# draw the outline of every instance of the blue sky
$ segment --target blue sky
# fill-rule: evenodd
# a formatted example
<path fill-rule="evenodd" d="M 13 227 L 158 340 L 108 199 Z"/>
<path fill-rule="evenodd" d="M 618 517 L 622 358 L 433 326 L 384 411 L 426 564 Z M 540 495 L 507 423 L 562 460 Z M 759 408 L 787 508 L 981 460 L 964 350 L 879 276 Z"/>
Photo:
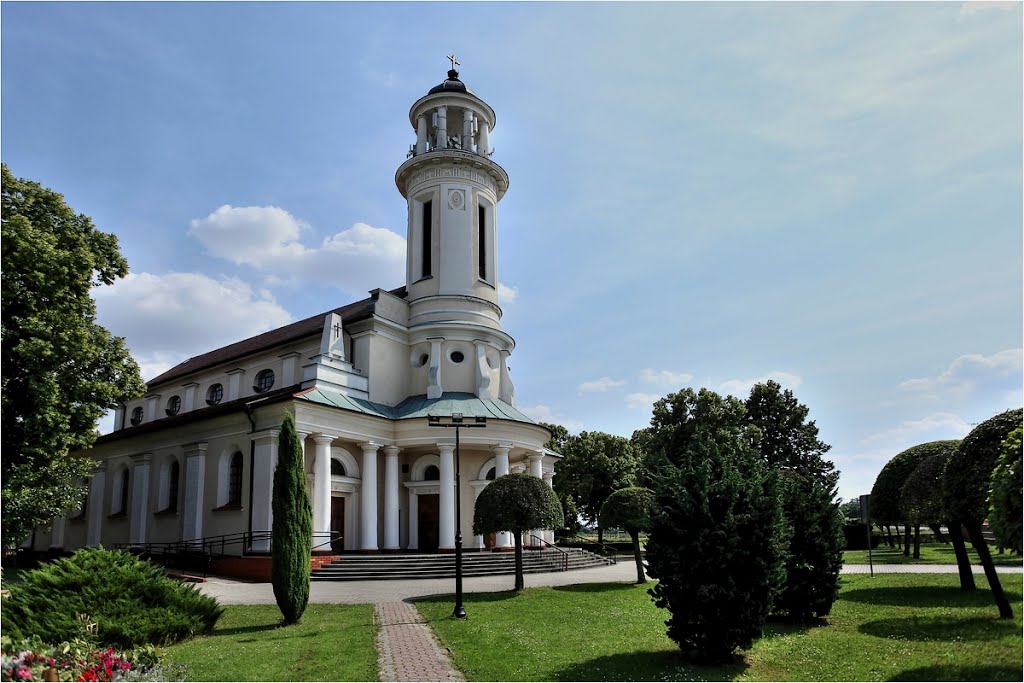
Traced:
<path fill-rule="evenodd" d="M 538 419 L 626 435 L 648 423 L 652 400 L 686 385 L 745 396 L 754 380 L 775 377 L 809 406 L 841 474 L 840 495 L 867 493 L 882 464 L 902 449 L 928 440 L 962 437 L 978 421 L 1022 403 L 1022 5 L 1018 3 L 500 3 L 224 3 L 4 3 L 0 9 L 2 157 L 14 174 L 50 185 L 104 230 L 116 233 L 133 270 L 131 277 L 97 293 L 100 321 L 127 339 L 148 377 L 192 355 L 402 284 L 406 209 L 392 179 L 414 137 L 406 116 L 411 103 L 444 78 L 449 52 L 459 56 L 462 79 L 497 111 L 493 158 L 510 173 L 510 189 L 499 208 L 499 265 L 506 329 L 518 342 L 510 363 L 520 408 Z"/>

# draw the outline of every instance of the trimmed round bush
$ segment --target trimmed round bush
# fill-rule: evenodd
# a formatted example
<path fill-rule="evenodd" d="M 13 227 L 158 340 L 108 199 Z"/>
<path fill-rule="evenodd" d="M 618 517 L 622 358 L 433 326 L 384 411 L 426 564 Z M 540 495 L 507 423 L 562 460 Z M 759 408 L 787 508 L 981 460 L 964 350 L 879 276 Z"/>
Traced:
<path fill-rule="evenodd" d="M 79 550 L 72 557 L 57 560 L 22 574 L 18 582 L 8 585 L 11 595 L 2 601 L 2 617 L 5 634 L 16 640 L 35 636 L 51 644 L 86 636 L 86 623 L 95 624 L 95 632 L 91 634 L 100 644 L 124 648 L 133 648 L 148 644 L 165 645 L 210 631 L 223 612 L 216 600 L 199 592 L 197 587 L 168 578 L 160 567 L 124 552 L 92 548 Z"/>
<path fill-rule="evenodd" d="M 992 476 L 991 493 L 990 525 L 1000 546 L 1014 550 L 1019 554 L 1022 550 L 1022 538 L 1024 534 L 1022 506 L 1022 479 L 1022 428 L 1018 427 L 1004 441 L 1002 451 Z"/>
<path fill-rule="evenodd" d="M 900 508 L 903 487 L 907 479 L 923 460 L 935 454 L 947 455 L 958 446 L 958 442 L 954 440 L 930 442 L 914 446 L 895 455 L 880 471 L 871 492 L 870 510 L 872 519 L 882 524 L 899 523 L 905 521 L 903 512 Z"/>
<path fill-rule="evenodd" d="M 992 475 L 1002 450 L 1003 444 L 1011 432 L 1021 426 L 1022 410 L 1017 409 L 1005 412 L 988 419 L 977 426 L 962 440 L 957 450 L 946 463 L 943 481 L 943 503 L 953 517 L 967 524 L 979 526 L 989 515 L 989 491 Z"/>

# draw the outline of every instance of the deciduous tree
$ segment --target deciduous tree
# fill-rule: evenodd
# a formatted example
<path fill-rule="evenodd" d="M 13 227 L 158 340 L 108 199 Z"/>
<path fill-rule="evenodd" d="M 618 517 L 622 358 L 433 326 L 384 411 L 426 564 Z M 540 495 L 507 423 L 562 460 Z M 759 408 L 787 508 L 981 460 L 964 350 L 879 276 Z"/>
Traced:
<path fill-rule="evenodd" d="M 303 466 L 302 447 L 296 431 L 293 416 L 286 412 L 280 433 L 278 459 L 273 481 L 272 578 L 273 591 L 285 624 L 291 624 L 299 621 L 308 604 L 312 537 L 312 514 Z"/>
<path fill-rule="evenodd" d="M 32 531 L 80 505 L 85 489 L 74 481 L 88 476 L 95 464 L 92 460 L 68 453 L 91 446 L 97 435 L 96 423 L 106 410 L 145 391 L 138 367 L 123 342 L 95 322 L 97 308 L 89 293 L 94 286 L 107 285 L 128 274 L 128 264 L 120 252 L 116 236 L 97 230 L 89 217 L 74 212 L 59 194 L 33 181 L 16 178 L 2 165 L 2 297 L 2 411 L 2 544 L 5 549 L 18 543 Z"/>
<path fill-rule="evenodd" d="M 564 523 L 562 510 L 556 494 L 542 479 L 523 473 L 500 476 L 484 488 L 477 499 L 473 518 L 473 533 L 479 535 L 503 531 L 511 531 L 515 540 L 515 591 L 524 589 L 522 557 L 522 535 L 524 531 L 535 529 L 556 529 Z"/>
<path fill-rule="evenodd" d="M 563 458 L 555 464 L 554 486 L 558 494 L 572 498 L 579 512 L 588 523 L 598 525 L 600 542 L 604 542 L 599 520 L 601 507 L 614 490 L 635 485 L 638 462 L 637 451 L 627 438 L 600 432 L 582 432 L 578 435 L 569 437 L 562 446 Z"/>
<path fill-rule="evenodd" d="M 954 519 L 962 522 L 981 561 L 1000 614 L 1000 618 L 1012 618 L 1012 608 L 1003 591 L 986 542 L 982 534 L 982 525 L 989 512 L 989 489 L 991 478 L 1004 443 L 1011 432 L 1021 427 L 1022 409 L 1016 409 L 1005 412 L 988 419 L 977 426 L 964 438 L 946 463 L 943 478 L 943 504 Z"/>
<path fill-rule="evenodd" d="M 1024 532 L 1022 528 L 1022 485 L 1022 428 L 1016 428 L 1007 438 L 1003 445 L 1000 457 L 992 476 L 990 513 L 989 517 L 990 525 L 1001 547 L 1009 548 L 1020 554 L 1022 550 L 1022 536 Z"/>
<path fill-rule="evenodd" d="M 654 406 L 652 448 L 662 456 L 660 468 L 651 474 L 654 503 L 647 551 L 648 573 L 660 582 L 649 591 L 657 606 L 669 609 L 668 636 L 678 644 L 685 656 L 698 661 L 722 661 L 738 648 L 747 648 L 759 637 L 775 596 L 784 579 L 785 528 L 778 493 L 778 474 L 767 467 L 757 448 L 759 433 L 747 418 L 743 403 L 732 397 L 723 398 L 711 391 L 686 389 L 659 400 Z"/>
<path fill-rule="evenodd" d="M 653 492 L 649 489 L 641 487 L 628 487 L 612 493 L 601 508 L 600 523 L 603 528 L 622 527 L 631 537 L 637 571 L 637 583 L 641 584 L 647 581 L 644 570 L 638 533 L 649 530 L 651 521 L 650 515 L 653 504 Z"/>

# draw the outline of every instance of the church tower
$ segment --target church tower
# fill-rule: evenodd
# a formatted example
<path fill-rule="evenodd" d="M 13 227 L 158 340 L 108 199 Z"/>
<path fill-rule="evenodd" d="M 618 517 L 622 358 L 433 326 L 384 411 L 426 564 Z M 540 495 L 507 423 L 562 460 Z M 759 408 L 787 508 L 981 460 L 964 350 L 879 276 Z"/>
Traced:
<path fill-rule="evenodd" d="M 445 79 L 413 104 L 408 115 L 417 139 L 396 174 L 396 186 L 408 202 L 407 263 L 406 283 L 413 368 L 425 368 L 427 398 L 439 398 L 445 392 L 470 392 L 482 399 L 499 399 L 512 404 L 514 393 L 505 362 L 515 342 L 501 330 L 497 291 L 497 205 L 508 189 L 508 174 L 492 159 L 489 137 L 497 122 L 494 110 L 458 79 L 457 60 L 451 55 L 452 68 Z"/>

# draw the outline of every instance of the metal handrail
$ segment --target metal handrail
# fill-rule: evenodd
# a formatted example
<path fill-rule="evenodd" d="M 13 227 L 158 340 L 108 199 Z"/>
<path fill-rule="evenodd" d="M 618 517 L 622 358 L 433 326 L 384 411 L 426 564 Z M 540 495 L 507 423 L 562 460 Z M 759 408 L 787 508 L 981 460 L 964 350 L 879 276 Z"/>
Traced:
<path fill-rule="evenodd" d="M 617 554 L 614 548 L 608 545 L 587 539 L 578 535 L 563 537 L 563 540 L 574 540 L 587 545 L 594 545 L 600 547 L 602 556 L 612 559 L 613 563 L 617 564 Z"/>
<path fill-rule="evenodd" d="M 562 567 L 562 571 L 568 571 L 569 553 L 555 545 L 548 542 L 544 539 L 534 534 L 530 534 L 528 537 L 540 541 L 542 546 L 546 546 L 558 551 L 561 553 Z"/>

